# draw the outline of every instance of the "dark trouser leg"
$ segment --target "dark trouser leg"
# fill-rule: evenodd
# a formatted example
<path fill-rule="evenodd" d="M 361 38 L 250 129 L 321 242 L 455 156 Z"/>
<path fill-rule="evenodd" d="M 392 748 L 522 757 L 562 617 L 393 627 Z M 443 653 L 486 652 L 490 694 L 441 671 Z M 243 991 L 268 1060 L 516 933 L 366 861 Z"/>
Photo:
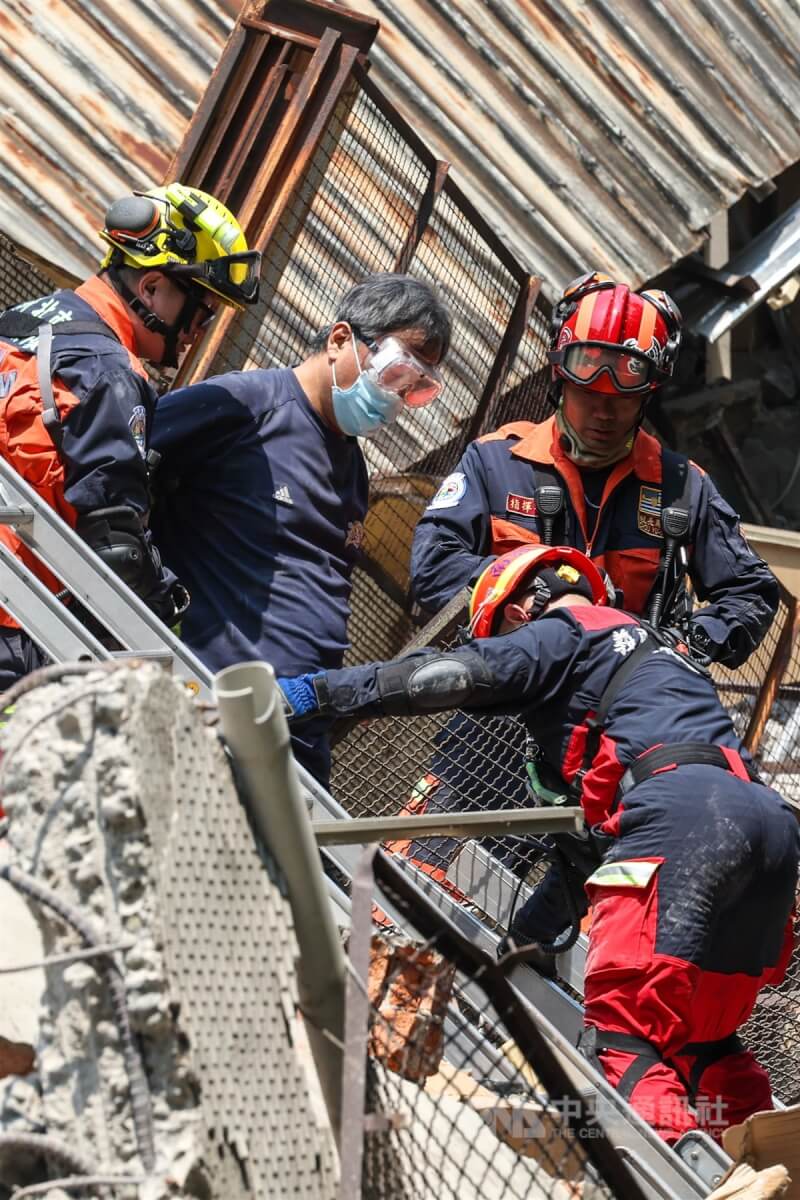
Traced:
<path fill-rule="evenodd" d="M 0 691 L 4 691 L 25 676 L 40 667 L 49 664 L 50 660 L 32 639 L 20 628 L 0 627 Z"/>

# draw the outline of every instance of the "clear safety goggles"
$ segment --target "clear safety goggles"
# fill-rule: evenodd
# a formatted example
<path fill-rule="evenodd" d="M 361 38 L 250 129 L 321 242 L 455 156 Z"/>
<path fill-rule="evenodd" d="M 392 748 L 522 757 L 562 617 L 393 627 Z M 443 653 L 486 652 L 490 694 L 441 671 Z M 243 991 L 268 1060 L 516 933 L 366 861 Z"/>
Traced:
<path fill-rule="evenodd" d="M 622 348 L 617 345 L 599 342 L 571 343 L 559 350 L 548 352 L 549 361 L 558 368 L 562 376 L 581 386 L 588 386 L 599 378 L 604 372 L 609 375 L 616 389 L 621 392 L 637 392 L 651 389 L 661 379 L 662 373 L 655 361 L 643 352 L 633 348 Z"/>
<path fill-rule="evenodd" d="M 442 377 L 437 367 L 417 357 L 399 338 L 389 335 L 371 342 L 360 338 L 367 345 L 370 352 L 362 368 L 378 386 L 401 396 L 406 405 L 413 408 L 426 406 L 438 397 L 443 387 Z"/>

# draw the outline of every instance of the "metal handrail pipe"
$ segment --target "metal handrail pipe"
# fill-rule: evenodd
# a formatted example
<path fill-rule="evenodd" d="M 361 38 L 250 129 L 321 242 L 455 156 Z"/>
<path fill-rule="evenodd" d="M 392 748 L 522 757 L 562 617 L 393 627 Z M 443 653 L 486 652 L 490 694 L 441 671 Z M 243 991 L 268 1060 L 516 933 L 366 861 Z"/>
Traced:
<path fill-rule="evenodd" d="M 408 837 L 419 838 L 439 836 L 471 838 L 475 837 L 508 835 L 517 836 L 580 832 L 584 827 L 583 810 L 579 807 L 531 808 L 485 812 L 456 811 L 445 813 L 383 817 L 372 817 L 313 822 L 312 829 L 319 846 L 354 844 Z"/>
<path fill-rule="evenodd" d="M 291 752 L 289 729 L 272 666 L 261 661 L 226 667 L 215 676 L 214 685 L 223 736 L 229 748 L 256 832 L 272 853 L 285 878 L 300 952 L 297 974 L 301 1008 L 325 1103 L 335 1136 L 339 1137 L 341 1105 L 342 1047 L 344 1028 L 345 957 L 335 922 L 309 814 Z"/>

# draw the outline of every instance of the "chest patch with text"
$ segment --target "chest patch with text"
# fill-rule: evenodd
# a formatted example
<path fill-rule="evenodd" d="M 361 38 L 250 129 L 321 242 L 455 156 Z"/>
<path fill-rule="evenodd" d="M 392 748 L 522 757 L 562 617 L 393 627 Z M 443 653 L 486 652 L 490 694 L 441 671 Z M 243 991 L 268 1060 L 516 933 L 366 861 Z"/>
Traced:
<path fill-rule="evenodd" d="M 532 517 L 537 516 L 537 508 L 535 498 L 512 493 L 508 493 L 506 500 L 506 511 L 518 515 Z"/>

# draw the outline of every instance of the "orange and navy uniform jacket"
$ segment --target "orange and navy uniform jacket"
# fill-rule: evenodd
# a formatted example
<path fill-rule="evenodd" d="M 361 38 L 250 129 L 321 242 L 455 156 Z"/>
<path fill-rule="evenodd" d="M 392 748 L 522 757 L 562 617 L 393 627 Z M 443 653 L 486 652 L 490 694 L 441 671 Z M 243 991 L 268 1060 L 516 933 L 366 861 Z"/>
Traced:
<path fill-rule="evenodd" d="M 469 445 L 455 471 L 445 479 L 417 526 L 412 549 L 411 574 L 414 597 L 423 608 L 437 612 L 461 588 L 472 585 L 491 559 L 520 545 L 544 541 L 544 526 L 537 510 L 536 487 L 558 481 L 566 504 L 554 527 L 553 544 L 568 544 L 592 557 L 623 593 L 624 609 L 643 615 L 658 572 L 662 550 L 661 510 L 681 495 L 661 495 L 668 480 L 676 479 L 688 460 L 664 448 L 643 430 L 637 433 L 630 455 L 608 469 L 595 521 L 587 520 L 587 476 L 565 455 L 553 417 L 542 423 L 511 423 Z M 710 478 L 694 464 L 689 464 L 689 575 L 699 600 L 709 602 L 695 618 L 722 653 L 715 655 L 731 667 L 743 662 L 762 639 L 778 608 L 778 584 L 764 562 L 751 550 L 740 530 L 738 517 L 719 494 Z"/>
<path fill-rule="evenodd" d="M 92 277 L 74 291 L 64 290 L 23 303 L 12 310 L 53 326 L 52 372 L 55 401 L 61 421 L 62 453 L 58 452 L 42 420 L 42 405 L 37 379 L 36 336 L 18 341 L 0 337 L 0 453 L 72 528 L 80 515 L 111 506 L 128 505 L 143 516 L 150 507 L 145 454 L 157 396 L 143 365 L 135 353 L 135 337 L 128 308 L 115 291 L 99 277 Z M 0 526 L 0 538 L 55 592 L 63 585 L 34 558 L 9 527 Z M 88 333 L 66 336 L 58 332 L 63 322 L 97 322 L 99 317 L 115 336 Z M 0 627 L 17 627 L 17 621 L 0 609 Z M 164 596 L 175 581 L 171 571 L 163 574 Z"/>

